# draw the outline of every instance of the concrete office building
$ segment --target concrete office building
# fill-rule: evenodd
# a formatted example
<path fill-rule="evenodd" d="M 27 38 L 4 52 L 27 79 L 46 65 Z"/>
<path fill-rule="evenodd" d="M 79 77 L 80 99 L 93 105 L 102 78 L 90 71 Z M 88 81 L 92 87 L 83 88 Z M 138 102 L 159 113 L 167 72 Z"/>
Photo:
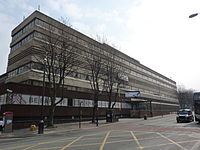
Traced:
<path fill-rule="evenodd" d="M 14 117 L 28 118 L 28 114 L 33 117 L 37 118 L 39 114 L 35 112 L 31 115 L 29 111 L 34 111 L 36 107 L 40 107 L 41 101 L 43 80 L 43 66 L 35 57 L 41 49 L 38 45 L 44 40 L 44 37 L 48 36 L 48 30 L 53 28 L 53 34 L 58 35 L 61 33 L 70 40 L 70 42 L 74 43 L 79 50 L 81 55 L 84 55 L 86 51 L 90 52 L 94 51 L 98 54 L 104 54 L 113 51 L 116 55 L 118 62 L 124 70 L 126 81 L 120 88 L 120 92 L 121 96 L 115 106 L 118 115 L 127 117 L 131 116 L 140 117 L 145 113 L 152 115 L 159 115 L 162 113 L 168 113 L 176 110 L 179 106 L 176 91 L 176 82 L 143 65 L 138 61 L 132 58 L 112 47 L 106 44 L 101 43 L 65 25 L 38 11 L 35 11 L 21 23 L 12 31 L 12 40 L 10 46 L 10 52 L 8 60 L 7 72 L 0 77 L 1 88 L 0 93 L 0 99 L 1 111 L 14 111 Z M 59 109 L 55 114 L 58 118 L 76 116 L 80 101 L 83 101 L 82 109 L 85 109 L 85 117 L 91 117 L 91 109 L 93 106 L 93 98 L 91 95 L 91 90 L 90 83 L 87 78 L 87 73 L 83 71 L 84 69 L 66 77 L 65 96 L 63 102 L 59 104 Z M 107 97 L 105 95 L 100 97 L 98 104 L 101 117 L 105 115 L 105 111 L 108 105 Z M 124 96 L 127 91 L 139 91 L 140 95 L 137 97 L 128 98 Z M 48 108 L 48 95 L 45 95 L 45 104 Z M 23 114 L 23 110 L 29 112 Z"/>

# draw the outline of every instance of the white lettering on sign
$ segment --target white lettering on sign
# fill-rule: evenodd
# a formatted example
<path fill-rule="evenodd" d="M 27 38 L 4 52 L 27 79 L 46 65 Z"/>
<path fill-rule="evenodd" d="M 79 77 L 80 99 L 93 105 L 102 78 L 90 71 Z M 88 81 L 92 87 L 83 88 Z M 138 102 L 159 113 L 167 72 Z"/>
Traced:
<path fill-rule="evenodd" d="M 141 91 L 134 91 L 132 92 L 125 92 L 125 97 L 139 97 L 141 95 L 140 92 Z"/>

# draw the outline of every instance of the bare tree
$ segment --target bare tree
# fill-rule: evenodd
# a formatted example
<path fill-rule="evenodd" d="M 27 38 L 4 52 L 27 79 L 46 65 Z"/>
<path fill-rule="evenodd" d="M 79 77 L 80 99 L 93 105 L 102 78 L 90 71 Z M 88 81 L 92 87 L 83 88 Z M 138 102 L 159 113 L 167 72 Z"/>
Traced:
<path fill-rule="evenodd" d="M 193 108 L 193 96 L 194 90 L 190 89 L 187 89 L 183 86 L 179 86 L 178 89 L 178 91 L 177 91 L 179 103 L 181 108 Z"/>
<path fill-rule="evenodd" d="M 122 73 L 122 69 L 118 70 L 120 72 L 116 73 L 118 74 L 115 80 L 116 82 L 116 89 L 114 99 L 114 101 L 112 105 L 111 109 L 113 109 L 117 101 L 117 98 L 121 97 L 120 96 L 120 87 L 123 83 L 124 84 L 125 81 L 121 79 L 121 77 L 123 74 Z"/>
<path fill-rule="evenodd" d="M 121 72 L 120 73 L 120 68 L 118 64 L 117 63 L 116 58 L 116 54 L 113 52 L 109 52 L 105 58 L 104 65 L 105 63 L 105 67 L 104 82 L 104 91 L 106 91 L 108 97 L 109 103 L 108 105 L 108 109 L 114 108 L 114 106 L 116 102 L 117 96 L 118 91 L 119 93 L 119 87 L 121 83 L 119 76 Z M 115 101 L 111 107 L 112 101 L 112 97 L 115 97 Z M 115 95 L 114 93 L 115 91 Z"/>
<path fill-rule="evenodd" d="M 67 18 L 65 18 L 61 16 L 58 20 L 64 24 L 65 25 L 71 28 L 72 28 L 72 24 L 70 23 L 70 19 L 66 17 Z"/>
<path fill-rule="evenodd" d="M 94 36 L 94 39 L 103 44 L 109 44 L 110 42 L 105 35 L 99 35 L 97 34 L 95 38 Z"/>
<path fill-rule="evenodd" d="M 109 109 L 114 107 L 116 103 L 118 95 L 120 84 L 122 84 L 122 80 L 119 77 L 120 74 L 122 74 L 121 71 L 122 71 L 121 67 L 117 64 L 115 51 L 109 46 L 110 41 L 107 39 L 105 35 L 101 36 L 100 35 L 96 35 L 96 40 L 103 44 L 104 44 L 105 48 L 106 46 L 107 51 L 103 57 L 104 57 L 103 62 L 104 66 L 103 67 L 104 73 L 103 82 L 104 80 L 103 88 L 103 92 L 104 90 L 107 94 L 109 102 L 108 107 Z M 113 95 L 115 99 L 115 100 L 113 104 L 112 103 L 112 99 Z M 116 45 L 114 44 L 111 45 L 114 47 L 116 47 Z M 114 93 L 115 90 L 115 95 Z M 112 106 L 110 105 L 112 104 Z"/>
<path fill-rule="evenodd" d="M 94 104 L 93 109 L 92 120 L 93 124 L 95 122 L 95 118 L 97 111 L 98 107 L 98 103 L 99 97 L 101 90 L 100 92 L 102 81 L 103 62 L 102 57 L 96 53 L 92 52 L 90 53 L 88 53 L 87 57 L 86 55 L 86 60 L 88 71 L 89 79 L 91 87 L 92 91 L 93 89 L 94 97 Z"/>
<path fill-rule="evenodd" d="M 60 30 L 59 34 L 56 34 L 56 33 L 53 27 L 49 26 L 49 30 L 48 35 L 43 35 L 42 37 L 41 35 L 43 43 L 42 41 L 40 47 L 41 48 L 43 53 L 36 57 L 44 64 L 45 68 L 45 75 L 47 76 L 45 80 L 47 86 L 49 91 L 50 102 L 49 117 L 48 116 L 49 121 L 47 126 L 51 127 L 54 123 L 54 114 L 56 106 L 63 100 L 64 96 L 64 89 L 66 77 L 67 76 L 73 72 L 76 71 L 79 65 L 79 56 L 77 50 L 75 46 L 68 38 L 63 36 L 64 31 Z M 57 98 L 60 97 L 59 99 Z"/>

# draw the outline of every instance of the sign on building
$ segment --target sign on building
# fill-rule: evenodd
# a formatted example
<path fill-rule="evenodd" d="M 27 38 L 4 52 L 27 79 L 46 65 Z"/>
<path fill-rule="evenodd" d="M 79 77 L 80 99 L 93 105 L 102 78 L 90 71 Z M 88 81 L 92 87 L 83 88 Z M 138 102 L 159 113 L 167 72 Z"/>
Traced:
<path fill-rule="evenodd" d="M 140 97 L 141 96 L 140 91 L 128 91 L 130 92 L 125 92 L 125 97 L 133 98 L 136 97 Z"/>

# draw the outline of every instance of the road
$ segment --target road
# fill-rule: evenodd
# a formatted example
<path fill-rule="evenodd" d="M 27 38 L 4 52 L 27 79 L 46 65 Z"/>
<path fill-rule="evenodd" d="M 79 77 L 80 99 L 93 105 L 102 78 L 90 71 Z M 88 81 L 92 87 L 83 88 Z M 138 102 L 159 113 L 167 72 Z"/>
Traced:
<path fill-rule="evenodd" d="M 62 150 L 66 149 L 73 150 L 142 150 L 200 150 L 200 125 L 194 122 L 188 123 L 176 123 L 175 117 L 174 113 L 170 115 L 161 116 L 159 117 L 147 118 L 147 120 L 141 119 L 121 119 L 119 122 L 115 123 L 101 125 L 97 128 L 86 129 L 76 130 L 71 131 L 59 130 L 59 129 L 54 132 L 47 134 L 39 135 L 31 137 L 10 138 L 4 139 L 0 139 L 0 150 Z"/>

